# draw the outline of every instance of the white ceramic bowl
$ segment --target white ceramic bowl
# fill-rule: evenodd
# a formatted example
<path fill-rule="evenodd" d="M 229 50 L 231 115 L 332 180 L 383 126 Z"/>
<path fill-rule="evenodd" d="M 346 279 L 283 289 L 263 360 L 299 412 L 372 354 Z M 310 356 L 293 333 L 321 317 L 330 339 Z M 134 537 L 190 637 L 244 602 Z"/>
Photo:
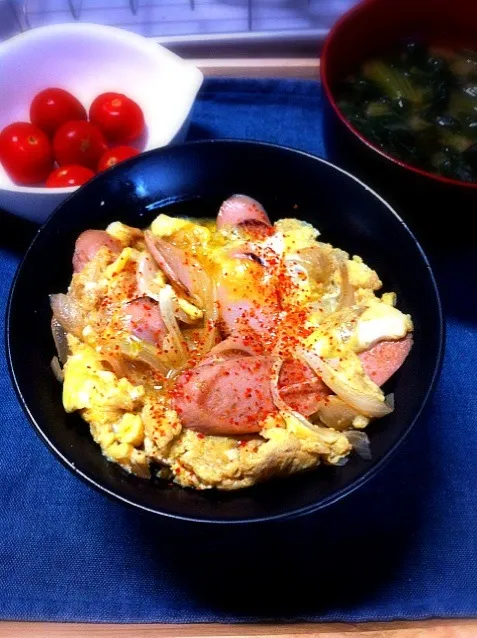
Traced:
<path fill-rule="evenodd" d="M 74 94 L 87 109 L 98 94 L 109 91 L 124 93 L 137 102 L 143 110 L 148 130 L 141 144 L 141 150 L 148 150 L 183 140 L 187 132 L 189 114 L 204 77 L 198 69 L 161 46 L 143 37 L 117 28 L 83 23 L 47 26 L 25 32 L 0 44 L 0 129 L 15 121 L 29 121 L 29 106 L 36 93 L 48 87 L 64 88 Z M 43 222 L 48 216 L 76 187 L 58 189 L 16 186 L 0 166 L 0 209 L 36 222 Z"/>

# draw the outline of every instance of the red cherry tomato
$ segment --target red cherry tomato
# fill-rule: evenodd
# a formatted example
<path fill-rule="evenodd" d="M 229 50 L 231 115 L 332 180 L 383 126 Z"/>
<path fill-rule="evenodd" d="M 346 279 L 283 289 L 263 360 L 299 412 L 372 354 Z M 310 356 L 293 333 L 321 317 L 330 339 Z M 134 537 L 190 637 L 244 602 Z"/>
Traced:
<path fill-rule="evenodd" d="M 94 170 L 107 147 L 103 134 L 97 127 L 86 121 L 71 121 L 64 124 L 59 128 L 54 137 L 53 144 L 55 159 L 60 166 L 71 164 L 77 164 L 90 168 Z"/>
<path fill-rule="evenodd" d="M 131 147 L 127 146 L 120 146 L 113 148 L 106 151 L 101 158 L 98 165 L 98 171 L 103 171 L 131 157 L 138 155 L 139 151 Z"/>
<path fill-rule="evenodd" d="M 35 96 L 30 107 L 30 116 L 31 122 L 39 127 L 48 135 L 52 137 L 58 128 L 66 122 L 73 120 L 87 120 L 87 115 L 86 110 L 79 101 L 71 94 L 63 89 L 55 88 L 49 88 L 42 91 Z"/>
<path fill-rule="evenodd" d="M 92 102 L 89 112 L 90 121 L 101 129 L 108 140 L 115 143 L 128 143 L 138 138 L 143 133 L 145 126 L 144 114 L 138 104 L 123 94 L 109 92 L 100 95 Z"/>
<path fill-rule="evenodd" d="M 45 133 L 34 124 L 23 122 L 15 122 L 4 128 L 0 135 L 0 160 L 5 170 L 12 180 L 22 185 L 30 185 L 39 183 L 47 177 L 53 166 L 53 153 L 51 145 Z"/>
<path fill-rule="evenodd" d="M 48 177 L 46 181 L 46 187 L 53 188 L 76 186 L 79 186 L 85 183 L 94 176 L 95 173 L 90 169 L 79 165 L 65 165 L 53 170 Z"/>

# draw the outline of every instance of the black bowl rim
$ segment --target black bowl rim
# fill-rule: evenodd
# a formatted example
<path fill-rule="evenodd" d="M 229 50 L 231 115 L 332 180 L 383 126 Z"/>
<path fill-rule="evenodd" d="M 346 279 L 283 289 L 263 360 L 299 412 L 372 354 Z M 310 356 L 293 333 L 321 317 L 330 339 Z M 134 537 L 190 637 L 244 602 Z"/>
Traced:
<path fill-rule="evenodd" d="M 243 145 L 266 147 L 304 156 L 328 166 L 356 182 L 380 201 L 405 229 L 414 242 L 428 271 L 438 312 L 438 328 L 439 342 L 431 381 L 418 409 L 403 434 L 375 465 L 350 484 L 319 502 L 276 515 L 229 520 L 218 518 L 205 519 L 180 515 L 152 508 L 136 503 L 105 487 L 81 471 L 58 450 L 53 441 L 45 435 L 28 406 L 17 380 L 12 359 L 12 348 L 10 331 L 12 308 L 20 275 L 32 249 L 43 229 L 71 198 L 76 197 L 81 190 L 75 191 L 54 210 L 38 230 L 17 269 L 10 291 L 6 308 L 5 339 L 8 368 L 13 387 L 23 410 L 36 433 L 64 466 L 90 486 L 111 498 L 139 511 L 182 521 L 210 524 L 233 524 L 256 523 L 289 519 L 315 512 L 335 503 L 364 485 L 382 469 L 405 439 L 421 415 L 435 387 L 442 367 L 445 341 L 445 326 L 441 301 L 435 277 L 429 261 L 419 242 L 406 224 L 386 200 L 355 176 L 325 159 L 304 151 L 283 145 L 259 141 L 221 138 L 214 140 L 200 140 L 186 143 L 172 147 L 168 146 L 158 149 L 154 149 L 120 163 L 132 165 L 141 157 L 150 156 L 176 148 L 195 146 L 222 145 L 226 146 Z M 106 173 L 117 170 L 116 166 L 96 176 L 91 181 L 99 179 Z"/>
<path fill-rule="evenodd" d="M 401 160 L 385 151 L 381 148 L 372 142 L 348 121 L 336 102 L 327 71 L 330 55 L 329 51 L 335 38 L 337 38 L 342 26 L 347 23 L 352 23 L 356 15 L 366 12 L 369 6 L 382 2 L 384 0 L 361 0 L 358 4 L 352 7 L 337 20 L 330 30 L 326 38 L 321 55 L 321 79 L 324 92 L 334 112 L 342 124 L 362 143 L 371 150 L 380 155 L 380 156 L 403 169 L 421 177 L 430 179 L 441 184 L 451 185 L 460 188 L 473 190 L 477 190 L 477 183 L 467 182 L 461 181 L 443 176 L 425 170 Z"/>

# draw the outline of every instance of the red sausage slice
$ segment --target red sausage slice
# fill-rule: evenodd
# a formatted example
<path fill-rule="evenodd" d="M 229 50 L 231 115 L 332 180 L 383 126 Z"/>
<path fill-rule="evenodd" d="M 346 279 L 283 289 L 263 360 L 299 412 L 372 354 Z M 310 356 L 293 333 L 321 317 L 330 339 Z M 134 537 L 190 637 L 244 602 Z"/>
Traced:
<path fill-rule="evenodd" d="M 270 357 L 258 356 L 230 359 L 223 362 L 204 365 L 188 370 L 180 376 L 176 384 L 173 399 L 173 405 L 185 427 L 209 434 L 218 435 L 228 435 L 253 433 L 259 430 L 258 423 L 271 413 L 276 411 L 269 388 L 274 360 Z"/>
<path fill-rule="evenodd" d="M 87 230 L 80 234 L 75 243 L 75 249 L 73 257 L 73 264 L 74 272 L 80 272 L 83 268 L 96 254 L 101 247 L 106 247 L 113 253 L 119 254 L 122 249 L 122 245 L 120 241 L 109 235 L 106 231 L 98 230 Z"/>
<path fill-rule="evenodd" d="M 235 226 L 243 224 L 253 224 L 271 226 L 270 220 L 267 214 L 261 204 L 252 198 L 245 195 L 237 194 L 224 201 L 220 208 L 217 218 L 217 228 L 220 229 L 227 226 Z"/>
<path fill-rule="evenodd" d="M 145 231 L 145 237 L 146 245 L 154 260 L 164 273 L 168 279 L 188 296 L 196 301 L 200 303 L 202 295 L 204 294 L 204 286 L 207 278 L 203 269 L 199 262 L 193 257 L 189 256 L 186 252 L 157 236 L 153 235 L 150 231 Z"/>
<path fill-rule="evenodd" d="M 126 329 L 132 334 L 143 341 L 156 345 L 160 345 L 168 331 L 164 323 L 157 303 L 145 297 L 131 301 L 121 308 L 121 314 L 124 319 Z"/>
<path fill-rule="evenodd" d="M 215 363 L 204 364 L 183 373 L 177 381 L 173 402 L 184 426 L 207 434 L 222 435 L 239 435 L 260 431 L 259 422 L 269 414 L 277 411 L 270 392 L 270 381 L 274 358 L 266 356 L 244 356 Z M 305 416 L 312 414 L 317 410 L 319 402 L 330 393 L 326 385 L 304 364 L 295 360 L 283 362 L 279 382 L 280 395 L 290 407 Z M 366 373 L 376 382 L 382 384 L 400 368 L 410 350 L 413 338 L 409 336 L 402 340 L 383 342 L 359 355 Z"/>
<path fill-rule="evenodd" d="M 320 401 L 330 394 L 328 387 L 316 376 L 309 366 L 297 360 L 289 360 L 283 363 L 280 374 L 279 384 L 280 395 L 287 405 L 296 411 L 306 416 L 313 414 L 318 409 Z"/>
<path fill-rule="evenodd" d="M 379 386 L 383 385 L 402 365 L 410 352 L 413 342 L 412 335 L 408 334 L 405 338 L 397 341 L 383 341 L 378 343 L 368 350 L 361 353 L 359 356 L 364 369 L 368 376 Z"/>
<path fill-rule="evenodd" d="M 246 332 L 253 331 L 259 334 L 264 331 L 270 332 L 275 326 L 277 322 L 277 312 L 276 307 L 263 305 L 259 306 L 257 302 L 251 301 L 246 299 L 234 300 L 230 297 L 227 288 L 223 286 L 218 286 L 218 299 L 221 325 L 226 335 L 241 330 Z"/>

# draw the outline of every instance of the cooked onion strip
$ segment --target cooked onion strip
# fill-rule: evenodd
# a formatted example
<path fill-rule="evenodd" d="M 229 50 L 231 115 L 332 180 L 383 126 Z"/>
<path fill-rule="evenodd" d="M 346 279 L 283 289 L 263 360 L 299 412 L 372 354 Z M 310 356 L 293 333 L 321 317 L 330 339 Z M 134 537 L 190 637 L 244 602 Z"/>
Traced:
<path fill-rule="evenodd" d="M 211 309 L 207 314 L 207 318 L 209 334 L 204 347 L 204 352 L 208 352 L 213 346 L 217 338 L 217 328 L 219 316 L 219 306 L 217 298 L 217 290 L 215 284 L 211 283 L 212 294 L 211 295 L 211 301 L 210 305 Z"/>
<path fill-rule="evenodd" d="M 63 383 L 64 381 L 64 373 L 59 362 L 58 357 L 54 356 L 51 361 L 50 365 L 53 373 L 58 382 Z"/>
<path fill-rule="evenodd" d="M 340 292 L 338 300 L 337 310 L 353 305 L 354 301 L 354 290 L 350 282 L 349 273 L 347 263 L 344 259 L 340 264 L 339 268 L 340 280 Z"/>
<path fill-rule="evenodd" d="M 159 270 L 150 254 L 146 252 L 143 252 L 138 260 L 136 276 L 138 293 L 141 295 L 145 295 L 156 300 L 161 287 L 154 279 L 159 271 Z"/>
<path fill-rule="evenodd" d="M 325 425 L 334 429 L 341 431 L 351 428 L 356 417 L 359 416 L 356 410 L 351 407 L 336 395 L 331 395 L 321 402 L 315 414 Z"/>
<path fill-rule="evenodd" d="M 215 284 L 209 277 L 207 284 L 204 289 L 203 305 L 204 315 L 204 320 L 203 337 L 200 349 L 200 354 L 203 355 L 207 354 L 215 345 L 217 338 L 217 330 L 219 311 L 217 296 L 217 292 Z"/>
<path fill-rule="evenodd" d="M 176 319 L 174 315 L 173 291 L 170 286 L 166 286 L 159 291 L 159 307 L 162 318 L 174 345 L 175 348 L 180 359 L 180 366 L 184 365 L 188 358 L 188 355 L 184 346 L 183 338 Z"/>
<path fill-rule="evenodd" d="M 296 254 L 285 257 L 285 261 L 295 261 L 301 265 L 306 271 L 309 277 L 314 280 L 321 283 L 327 282 L 333 271 L 333 263 L 329 253 L 324 250 L 322 246 L 318 245 L 307 248 L 300 249 Z"/>
<path fill-rule="evenodd" d="M 193 260 L 181 249 L 159 237 L 155 236 L 151 231 L 145 231 L 144 235 L 146 241 L 146 245 L 154 260 L 165 275 L 170 281 L 174 285 L 182 292 L 186 294 L 196 305 L 200 305 L 206 293 L 206 289 L 208 281 L 208 277 L 199 261 Z"/>
<path fill-rule="evenodd" d="M 115 354 L 103 353 L 102 359 L 102 363 L 106 364 L 114 373 L 117 377 L 119 379 L 127 376 L 128 370 L 128 366 L 125 360 L 127 358 L 121 355 Z"/>
<path fill-rule="evenodd" d="M 223 341 L 216 345 L 209 352 L 210 356 L 223 357 L 227 357 L 228 354 L 236 354 L 240 356 L 254 356 L 258 353 L 254 349 L 247 345 L 240 339 L 240 335 L 231 335 Z"/>
<path fill-rule="evenodd" d="M 333 465 L 345 465 L 344 459 L 349 450 L 343 450 L 336 451 L 333 446 L 343 438 L 343 434 L 334 430 L 333 429 L 313 424 L 300 413 L 290 408 L 282 399 L 279 394 L 278 385 L 280 372 L 283 362 L 281 359 L 276 359 L 273 365 L 272 370 L 270 384 L 270 389 L 273 401 L 278 410 L 283 414 L 291 416 L 297 421 L 319 441 L 323 447 L 321 453 L 327 455 L 327 462 Z"/>
<path fill-rule="evenodd" d="M 126 340 L 122 339 L 118 344 L 122 354 L 131 359 L 140 361 L 150 366 L 164 376 L 168 374 L 170 367 L 157 353 L 154 347 L 138 339 L 133 340 Z M 116 374 L 121 375 L 122 371 L 121 362 L 106 354 L 105 358 L 110 364 Z"/>
<path fill-rule="evenodd" d="M 313 352 L 301 349 L 297 354 L 300 358 L 309 365 L 312 369 L 335 394 L 351 407 L 357 410 L 358 413 L 368 417 L 382 417 L 392 412 L 392 408 L 386 403 L 385 398 L 380 389 L 369 377 L 363 376 L 370 391 L 367 392 L 357 388 L 339 371 L 334 368 Z"/>
<path fill-rule="evenodd" d="M 68 354 L 68 350 L 67 335 L 65 330 L 58 320 L 53 315 L 51 322 L 51 330 L 57 353 L 59 361 L 62 365 L 66 362 Z"/>
<path fill-rule="evenodd" d="M 280 371 L 284 361 L 278 358 L 274 362 L 272 369 L 270 385 L 270 389 L 273 401 L 278 410 L 290 414 L 300 422 L 303 426 L 311 431 L 315 434 L 319 434 L 320 432 L 318 427 L 313 424 L 301 414 L 290 408 L 281 397 L 279 391 L 278 386 Z"/>
<path fill-rule="evenodd" d="M 371 460 L 372 456 L 370 446 L 370 442 L 367 434 L 361 431 L 351 430 L 343 432 L 346 437 L 353 448 L 360 457 L 364 460 Z"/>
<path fill-rule="evenodd" d="M 65 331 L 81 339 L 82 332 L 84 325 L 84 318 L 83 313 L 79 305 L 74 301 L 70 295 L 60 293 L 56 294 L 50 295 L 50 302 L 54 317 L 61 325 Z"/>

